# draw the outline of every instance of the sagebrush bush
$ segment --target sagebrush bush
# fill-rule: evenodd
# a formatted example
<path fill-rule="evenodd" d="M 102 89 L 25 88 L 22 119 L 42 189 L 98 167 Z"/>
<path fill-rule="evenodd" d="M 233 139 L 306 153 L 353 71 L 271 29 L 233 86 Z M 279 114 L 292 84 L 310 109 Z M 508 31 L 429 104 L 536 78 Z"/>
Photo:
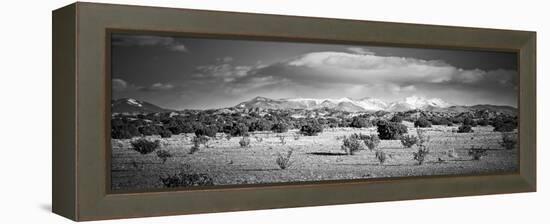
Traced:
<path fill-rule="evenodd" d="M 506 149 L 513 149 L 516 147 L 517 143 L 517 135 L 516 133 L 512 133 L 502 132 L 501 135 L 501 140 L 499 143 L 500 145 Z"/>
<path fill-rule="evenodd" d="M 418 138 L 416 136 L 410 135 L 404 135 L 400 137 L 401 144 L 406 148 L 410 148 L 416 144 L 418 142 Z"/>
<path fill-rule="evenodd" d="M 384 151 L 380 150 L 376 150 L 375 155 L 375 156 L 379 162 L 380 164 L 384 164 L 387 159 L 387 155 Z"/>
<path fill-rule="evenodd" d="M 133 148 L 133 149 L 141 154 L 148 154 L 153 152 L 160 146 L 160 142 L 159 140 L 151 141 L 148 140 L 143 138 L 141 138 L 130 142 Z"/>
<path fill-rule="evenodd" d="M 379 139 L 378 135 L 372 134 L 370 135 L 361 135 L 360 138 L 362 140 L 369 150 L 372 150 L 370 151 L 377 149 L 379 144 L 380 144 L 380 137 Z"/>
<path fill-rule="evenodd" d="M 277 157 L 275 162 L 279 167 L 279 168 L 284 170 L 285 169 L 291 166 L 293 162 L 291 160 L 292 155 L 293 151 L 294 150 L 289 150 L 286 155 L 283 155 L 279 153 Z"/>
<path fill-rule="evenodd" d="M 414 123 L 414 127 L 425 128 L 430 127 L 432 126 L 431 122 L 424 118 L 421 118 L 417 119 Z"/>
<path fill-rule="evenodd" d="M 356 154 L 354 153 L 365 149 L 361 143 L 360 139 L 352 135 L 348 137 L 344 137 L 342 146 L 341 147 L 342 150 L 346 152 L 346 154 L 351 155 L 352 155 Z"/>
<path fill-rule="evenodd" d="M 283 133 L 288 131 L 288 125 L 286 123 L 282 122 L 280 122 L 273 124 L 273 125 L 271 130 L 276 133 Z"/>
<path fill-rule="evenodd" d="M 403 121 L 403 117 L 399 115 L 395 115 L 390 119 L 390 123 L 391 122 L 401 123 Z"/>
<path fill-rule="evenodd" d="M 496 122 L 494 123 L 493 124 L 494 128 L 493 131 L 498 132 L 511 132 L 515 130 L 517 125 L 511 122 Z"/>
<path fill-rule="evenodd" d="M 170 188 L 179 187 L 203 186 L 210 186 L 214 185 L 213 179 L 206 174 L 189 173 L 181 172 L 176 174 L 175 174 L 164 177 L 160 176 L 160 180 L 164 187 Z"/>
<path fill-rule="evenodd" d="M 468 153 L 472 158 L 474 160 L 481 160 L 482 157 L 487 155 L 487 149 L 479 148 L 477 148 L 473 146 L 469 149 Z"/>
<path fill-rule="evenodd" d="M 242 147 L 249 147 L 250 145 L 250 138 L 246 136 L 244 136 L 240 139 L 239 143 L 241 148 Z"/>
<path fill-rule="evenodd" d="M 458 128 L 457 132 L 460 133 L 468 133 L 473 132 L 472 127 L 473 126 L 467 125 L 462 125 Z"/>
<path fill-rule="evenodd" d="M 417 161 L 418 163 L 418 165 L 422 165 L 426 158 L 429 153 L 429 149 L 425 146 L 419 146 L 418 150 L 417 152 L 413 152 L 413 159 Z"/>
<path fill-rule="evenodd" d="M 379 121 L 377 125 L 377 129 L 379 138 L 383 140 L 395 140 L 399 139 L 401 135 L 407 133 L 407 127 L 404 125 L 400 123 L 391 122 L 383 121 Z"/>
<path fill-rule="evenodd" d="M 172 157 L 172 154 L 168 153 L 170 152 L 166 150 L 158 150 L 157 152 L 156 150 L 157 157 L 161 159 L 163 162 L 164 164 L 167 160 L 167 159 Z"/>
<path fill-rule="evenodd" d="M 173 135 L 172 134 L 168 129 L 164 128 L 163 128 L 159 131 L 159 136 L 160 134 L 161 138 L 169 138 Z"/>
<path fill-rule="evenodd" d="M 488 119 L 482 119 L 478 121 L 477 120 L 477 124 L 481 126 L 488 126 L 490 123 Z"/>
<path fill-rule="evenodd" d="M 478 126 L 477 125 L 477 122 L 471 118 L 469 117 L 465 118 L 464 117 L 463 124 L 464 125 L 468 125 L 474 127 Z"/>
<path fill-rule="evenodd" d="M 190 148 L 189 153 L 189 154 L 193 154 L 198 151 L 200 150 L 200 145 L 202 144 L 206 146 L 207 142 L 209 141 L 208 137 L 202 135 L 200 136 L 193 136 L 192 140 L 193 146 Z"/>
<path fill-rule="evenodd" d="M 355 128 L 360 128 L 369 127 L 371 125 L 369 120 L 366 119 L 361 117 L 356 116 L 354 117 L 353 117 L 351 122 L 349 126 Z"/>
<path fill-rule="evenodd" d="M 323 130 L 323 129 L 322 125 L 317 122 L 317 120 L 311 120 L 306 124 L 301 127 L 300 132 L 302 135 L 311 136 L 315 136 L 322 132 Z"/>
<path fill-rule="evenodd" d="M 133 125 L 129 124 L 124 124 L 122 125 L 112 126 L 111 131 L 111 135 L 112 139 L 130 139 L 134 137 L 139 136 L 141 135 L 137 128 Z"/>
<path fill-rule="evenodd" d="M 286 143 L 285 136 L 281 135 L 277 135 L 277 137 L 279 140 L 281 144 L 281 145 L 285 145 Z"/>
<path fill-rule="evenodd" d="M 218 132 L 218 127 L 213 125 L 209 125 L 207 126 L 202 126 L 198 127 L 195 131 L 195 134 L 197 137 L 206 136 L 214 138 L 216 137 L 216 133 Z"/>

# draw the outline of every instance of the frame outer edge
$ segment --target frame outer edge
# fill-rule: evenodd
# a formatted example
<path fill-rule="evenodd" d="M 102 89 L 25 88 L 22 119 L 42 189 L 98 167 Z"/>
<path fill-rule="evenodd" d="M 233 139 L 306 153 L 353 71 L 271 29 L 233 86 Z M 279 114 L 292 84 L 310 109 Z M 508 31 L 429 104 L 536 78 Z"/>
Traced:
<path fill-rule="evenodd" d="M 52 212 L 72 220 L 78 220 L 77 204 L 76 169 L 76 93 L 76 9 L 76 4 L 72 4 L 56 10 L 52 11 Z"/>
<path fill-rule="evenodd" d="M 313 187 L 311 186 L 233 189 L 229 190 L 167 192 L 119 195 L 106 193 L 102 185 L 104 180 L 100 178 L 106 166 L 100 159 L 105 155 L 105 151 L 96 151 L 102 148 L 106 133 L 100 133 L 104 124 L 101 120 L 105 115 L 100 114 L 104 105 L 102 88 L 107 88 L 101 77 L 104 53 L 100 52 L 105 39 L 102 31 L 106 28 L 131 28 L 135 30 L 147 30 L 153 27 L 159 31 L 176 31 L 185 28 L 198 33 L 211 31 L 235 35 L 257 34 L 263 36 L 280 30 L 282 26 L 269 27 L 258 33 L 241 27 L 216 30 L 208 30 L 200 23 L 213 24 L 209 19 L 203 20 L 207 15 L 223 18 L 237 17 L 231 21 L 247 21 L 255 16 L 261 19 L 260 23 L 269 24 L 276 18 L 286 23 L 299 21 L 298 27 L 310 24 L 316 25 L 307 33 L 291 32 L 292 35 L 308 37 L 321 32 L 320 19 L 312 18 L 221 12 L 98 4 L 92 3 L 78 3 L 76 9 L 76 25 L 74 33 L 73 64 L 75 70 L 70 77 L 74 84 L 75 98 L 71 105 L 75 114 L 71 114 L 75 127 L 72 144 L 78 146 L 72 151 L 73 177 L 75 187 L 74 202 L 75 220 L 89 220 L 221 212 L 262 209 L 328 205 L 431 198 L 524 192 L 536 191 L 536 163 L 524 164 L 535 159 L 535 130 L 532 125 L 536 124 L 535 112 L 536 102 L 529 99 L 522 101 L 522 117 L 527 117 L 527 122 L 521 124 L 522 136 L 526 135 L 527 141 L 519 142 L 523 148 L 521 155 L 523 161 L 521 173 L 506 175 L 457 177 L 452 179 L 427 178 L 415 180 L 400 180 L 390 184 L 386 181 Z M 495 49 L 505 47 L 521 54 L 522 71 L 520 97 L 535 97 L 536 92 L 533 88 L 535 83 L 535 47 L 532 33 L 523 31 L 509 31 L 376 22 L 362 21 L 378 33 L 369 36 L 369 40 L 375 43 L 388 36 L 398 28 L 409 31 L 408 35 L 398 39 L 389 39 L 390 43 L 412 44 L 404 40 L 410 37 L 424 45 L 429 40 L 440 38 L 445 40 L 440 46 L 459 47 L 465 43 L 473 43 L 470 47 L 484 49 L 485 45 Z M 359 22 L 344 20 L 322 19 L 330 22 L 331 26 L 345 23 L 354 28 Z M 462 31 L 472 35 L 472 39 L 461 40 L 453 35 Z M 157 15 L 155 20 L 144 22 L 131 16 L 138 14 L 144 18 Z M 353 41 L 366 34 L 360 33 L 355 37 L 345 37 L 340 39 Z M 339 36 L 323 36 L 323 38 L 336 41 Z M 168 17 L 172 22 L 159 27 L 158 22 L 167 21 Z M 364 190 L 372 190 L 372 194 L 364 194 Z M 239 33 L 227 33 L 236 29 Z M 78 54 L 79 49 L 87 54 Z M 432 32 L 438 27 L 440 31 Z M 192 22 L 193 26 L 186 26 Z M 84 177 L 77 179 L 77 175 Z M 416 26 L 419 30 L 414 32 Z M 235 203 L 244 201 L 248 203 Z"/>

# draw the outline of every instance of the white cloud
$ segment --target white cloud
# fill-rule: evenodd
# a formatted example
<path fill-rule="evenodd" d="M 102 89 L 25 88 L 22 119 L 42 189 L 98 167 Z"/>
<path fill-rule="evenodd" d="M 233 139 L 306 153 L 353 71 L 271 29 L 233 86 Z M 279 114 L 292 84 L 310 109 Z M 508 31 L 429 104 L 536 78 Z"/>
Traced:
<path fill-rule="evenodd" d="M 488 79 L 497 76 L 501 79 L 507 80 L 512 79 L 516 72 L 514 71 L 500 70 L 486 71 L 477 69 L 471 70 L 464 70 L 440 61 L 430 61 L 418 59 L 401 57 L 389 57 L 370 55 L 363 55 L 338 52 L 316 52 L 306 54 L 289 61 L 279 66 L 284 67 L 285 74 L 291 73 L 293 78 L 298 79 L 302 79 L 319 80 L 327 82 L 376 83 L 390 83 L 398 85 L 420 83 L 451 83 L 474 84 L 483 82 Z"/>
<path fill-rule="evenodd" d="M 115 91 L 122 91 L 128 88 L 128 83 L 122 79 L 115 78 L 111 80 L 112 89 Z"/>
<path fill-rule="evenodd" d="M 214 78 L 222 78 L 225 82 L 229 82 L 233 81 L 238 78 L 246 76 L 252 69 L 252 66 L 236 66 L 229 64 L 216 64 L 212 65 L 199 66 L 195 69 L 197 69 L 198 73 L 194 75 L 195 77 Z"/>
<path fill-rule="evenodd" d="M 174 88 L 174 85 L 170 84 L 156 83 L 155 83 L 151 85 L 152 86 L 147 89 L 151 90 L 169 90 Z"/>

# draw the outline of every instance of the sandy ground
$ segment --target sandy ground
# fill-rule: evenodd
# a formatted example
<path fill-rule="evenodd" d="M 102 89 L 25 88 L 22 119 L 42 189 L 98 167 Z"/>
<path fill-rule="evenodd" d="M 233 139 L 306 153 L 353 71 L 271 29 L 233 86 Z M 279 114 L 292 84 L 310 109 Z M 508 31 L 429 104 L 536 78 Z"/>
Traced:
<path fill-rule="evenodd" d="M 234 137 L 229 140 L 223 138 L 221 133 L 219 138 L 208 143 L 208 148 L 201 146 L 201 150 L 193 154 L 188 153 L 192 145 L 191 134 L 175 135 L 167 139 L 156 137 L 146 137 L 150 139 L 161 139 L 161 149 L 169 151 L 173 156 L 164 163 L 155 153 L 142 155 L 131 148 L 130 140 L 112 140 L 112 189 L 150 189 L 163 187 L 159 178 L 163 175 L 174 174 L 182 170 L 187 172 L 208 174 L 214 181 L 214 185 L 224 185 L 332 180 L 437 175 L 462 175 L 509 172 L 518 170 L 518 157 L 517 150 L 505 150 L 499 144 L 501 133 L 492 132 L 492 127 L 475 127 L 473 133 L 453 133 L 452 129 L 457 127 L 436 126 L 425 129 L 431 138 L 429 145 L 430 153 L 422 166 L 417 164 L 412 155 L 418 148 L 403 148 L 399 140 L 383 140 L 378 147 L 392 156 L 381 166 L 376 158 L 373 151 L 365 150 L 352 155 L 346 155 L 340 148 L 342 141 L 338 137 L 354 133 L 375 134 L 376 128 L 361 129 L 345 128 L 327 129 L 317 136 L 302 136 L 297 140 L 293 139 L 297 129 L 283 134 L 267 133 L 252 133 L 250 147 L 241 148 L 239 144 L 240 137 Z M 280 169 L 275 161 L 279 154 L 284 154 L 293 148 L 292 165 L 284 170 Z M 471 146 L 488 148 L 488 155 L 477 161 L 468 156 L 468 150 Z M 455 158 L 449 157 L 447 152 L 453 149 L 459 156 Z M 405 124 L 409 127 L 409 134 L 417 135 L 410 122 Z M 285 136 L 285 144 L 280 143 L 279 135 Z M 262 138 L 261 142 L 255 138 Z"/>

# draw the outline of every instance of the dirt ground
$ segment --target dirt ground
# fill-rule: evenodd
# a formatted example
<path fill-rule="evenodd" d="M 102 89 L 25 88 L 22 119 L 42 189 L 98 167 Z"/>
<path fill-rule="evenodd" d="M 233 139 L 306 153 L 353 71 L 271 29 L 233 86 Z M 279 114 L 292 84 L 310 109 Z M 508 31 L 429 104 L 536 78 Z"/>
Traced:
<path fill-rule="evenodd" d="M 192 146 L 192 134 L 174 135 L 170 138 L 146 137 L 150 139 L 159 139 L 161 143 L 160 149 L 169 151 L 173 156 L 163 163 L 156 153 L 142 155 L 131 148 L 130 140 L 112 140 L 112 189 L 126 189 L 130 190 L 163 188 L 160 177 L 186 170 L 186 172 L 206 174 L 212 178 L 215 185 L 225 185 L 333 180 L 436 175 L 462 175 L 509 172 L 518 170 L 518 149 L 508 150 L 499 145 L 501 134 L 493 131 L 491 126 L 483 127 L 475 127 L 473 133 L 452 133 L 457 127 L 435 126 L 431 128 L 424 128 L 431 139 L 429 145 L 430 153 L 423 165 L 419 165 L 413 158 L 413 152 L 417 151 L 416 147 L 404 148 L 399 140 L 382 140 L 378 148 L 391 155 L 383 165 L 379 164 L 374 152 L 367 149 L 352 155 L 346 155 L 341 148 L 342 143 L 341 136 L 354 133 L 375 134 L 376 128 L 357 129 L 353 128 L 340 128 L 326 129 L 317 136 L 301 136 L 295 140 L 297 130 L 290 130 L 286 133 L 280 134 L 268 132 L 250 134 L 250 147 L 240 147 L 239 143 L 240 137 L 234 137 L 228 140 L 220 132 L 218 139 L 208 141 L 208 147 L 201 146 L 200 150 L 190 155 L 189 150 Z M 275 161 L 279 154 L 285 154 L 293 149 L 292 164 L 289 168 L 281 170 Z M 479 160 L 474 160 L 468 154 L 468 150 L 471 146 L 488 148 L 488 155 Z M 411 123 L 404 122 L 408 127 L 409 134 L 417 135 Z M 449 156 L 448 150 L 454 150 L 458 156 L 453 158 Z M 284 136 L 285 144 L 281 143 L 279 136 Z"/>

